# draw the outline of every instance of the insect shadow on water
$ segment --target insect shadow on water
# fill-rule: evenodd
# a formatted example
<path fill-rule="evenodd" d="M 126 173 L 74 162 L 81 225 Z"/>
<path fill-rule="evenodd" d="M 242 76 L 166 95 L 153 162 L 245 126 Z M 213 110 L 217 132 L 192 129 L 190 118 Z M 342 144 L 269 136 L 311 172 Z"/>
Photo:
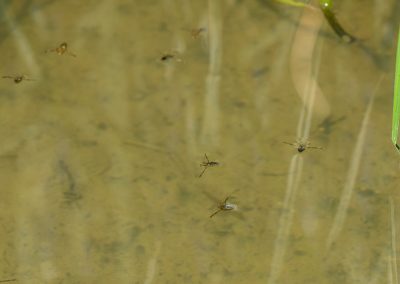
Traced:
<path fill-rule="evenodd" d="M 13 76 L 7 75 L 6 76 L 2 76 L 2 78 L 7 79 L 11 79 L 17 84 L 23 81 L 23 80 L 28 81 L 36 81 L 33 79 L 29 78 L 25 75 L 17 75 Z"/>
<path fill-rule="evenodd" d="M 325 135 L 330 135 L 333 130 L 337 125 L 338 124 L 346 119 L 346 116 L 341 116 L 337 118 L 332 118 L 334 117 L 330 116 L 326 118 L 319 124 L 318 124 L 317 128 L 315 132 L 318 132 Z"/>
<path fill-rule="evenodd" d="M 284 142 L 282 143 L 287 144 L 296 147 L 298 152 L 300 153 L 306 150 L 307 149 L 317 149 L 321 150 L 324 148 L 320 147 L 310 146 L 310 142 L 308 141 L 304 142 L 300 140 L 298 140 L 294 143 Z"/>
<path fill-rule="evenodd" d="M 186 174 L 187 172 L 187 167 L 185 167 L 185 161 L 180 157 L 178 153 L 175 153 L 170 150 L 166 148 L 155 145 L 154 144 L 138 142 L 134 141 L 125 141 L 124 144 L 130 146 L 141 148 L 151 151 L 151 152 L 160 153 L 164 155 L 171 161 L 175 164 L 174 168 L 179 168 L 180 172 Z"/>
<path fill-rule="evenodd" d="M 74 178 L 66 163 L 62 160 L 60 160 L 59 163 L 59 167 L 61 171 L 65 176 L 66 177 L 67 189 L 64 193 L 65 203 L 68 205 L 75 204 L 78 200 L 82 199 L 82 195 L 77 191 L 75 179 Z"/>
<path fill-rule="evenodd" d="M 224 211 L 228 211 L 235 210 L 237 209 L 237 205 L 232 203 L 228 203 L 228 200 L 233 198 L 230 196 L 229 196 L 225 198 L 225 200 L 218 205 L 218 210 L 217 210 L 210 215 L 210 218 L 214 217 L 214 216 L 220 212 Z"/>
<path fill-rule="evenodd" d="M 207 156 L 206 153 L 204 156 L 205 160 L 199 165 L 202 167 L 204 167 L 203 171 L 200 173 L 199 178 L 201 178 L 203 174 L 204 174 L 207 169 L 207 168 L 217 166 L 219 165 L 219 162 L 215 161 L 210 161 Z"/>
<path fill-rule="evenodd" d="M 65 41 L 58 46 L 58 47 L 51 49 L 47 49 L 45 52 L 45 53 L 54 52 L 58 54 L 58 55 L 62 55 L 66 54 L 73 57 L 77 57 L 76 55 L 68 50 L 68 45 Z"/>

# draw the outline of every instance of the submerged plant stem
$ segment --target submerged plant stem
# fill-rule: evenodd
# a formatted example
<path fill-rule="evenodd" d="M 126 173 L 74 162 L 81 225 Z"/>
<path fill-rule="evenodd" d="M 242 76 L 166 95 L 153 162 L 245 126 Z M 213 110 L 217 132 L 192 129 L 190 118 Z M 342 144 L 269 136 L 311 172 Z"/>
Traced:
<path fill-rule="evenodd" d="M 291 160 L 288 173 L 287 186 L 280 218 L 276 236 L 270 272 L 267 284 L 274 284 L 278 283 L 279 278 L 284 266 L 285 254 L 288 247 L 288 243 L 290 239 L 290 232 L 295 211 L 295 203 L 298 189 L 300 184 L 303 167 L 303 158 L 298 155 L 294 155 Z"/>
<path fill-rule="evenodd" d="M 320 118 L 324 119 L 330 115 L 330 105 L 322 90 L 319 86 L 317 80 L 318 62 L 320 59 L 319 53 L 320 47 L 316 48 L 319 30 L 323 21 L 322 13 L 308 9 L 304 9 L 301 17 L 299 21 L 299 26 L 296 31 L 291 49 L 290 60 L 290 69 L 292 81 L 298 94 L 307 110 L 307 118 L 304 108 L 300 117 L 298 131 L 297 135 L 302 138 L 307 138 L 311 121 L 311 114 L 316 115 Z"/>
<path fill-rule="evenodd" d="M 398 282 L 397 262 L 397 258 L 396 239 L 397 239 L 396 234 L 396 229 L 395 210 L 394 203 L 392 198 L 390 197 L 389 201 L 390 207 L 390 214 L 391 234 L 391 265 L 392 271 L 391 279 L 395 279 L 394 280 L 393 282 L 397 284 Z"/>
<path fill-rule="evenodd" d="M 374 91 L 373 92 L 366 110 L 364 116 L 362 123 L 352 155 L 350 162 L 350 165 L 345 183 L 335 217 L 327 239 L 327 249 L 330 249 L 332 244 L 335 242 L 344 226 L 346 220 L 351 199 L 354 189 L 361 162 L 363 152 L 366 140 L 366 135 L 368 130 L 368 126 L 375 96 L 382 80 L 384 76 L 381 76 Z"/>
<path fill-rule="evenodd" d="M 334 31 L 343 41 L 347 43 L 351 43 L 355 41 L 356 39 L 355 37 L 345 31 L 341 25 L 339 23 L 335 15 L 332 11 L 332 1 L 330 0 L 320 0 L 320 6 L 325 18 L 328 22 L 331 27 Z"/>

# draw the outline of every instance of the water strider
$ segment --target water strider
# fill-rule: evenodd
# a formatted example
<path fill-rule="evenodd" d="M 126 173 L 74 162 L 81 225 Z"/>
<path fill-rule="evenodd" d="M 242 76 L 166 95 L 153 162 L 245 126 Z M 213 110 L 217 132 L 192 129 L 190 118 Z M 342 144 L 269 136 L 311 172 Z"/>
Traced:
<path fill-rule="evenodd" d="M 218 210 L 211 214 L 210 217 L 211 218 L 217 214 L 218 213 L 222 211 L 228 211 L 235 210 L 237 209 L 237 205 L 232 203 L 228 203 L 228 199 L 232 197 L 229 196 L 225 198 L 225 200 L 218 205 Z"/>
<path fill-rule="evenodd" d="M 202 34 L 206 32 L 206 28 L 202 27 L 200 28 L 192 29 L 190 32 L 193 39 L 195 39 L 199 38 Z"/>
<path fill-rule="evenodd" d="M 33 79 L 28 78 L 26 75 L 17 75 L 13 76 L 5 75 L 7 76 L 2 76 L 2 78 L 12 79 L 14 82 L 15 83 L 17 84 L 23 81 L 23 80 L 30 81 L 36 81 Z"/>
<path fill-rule="evenodd" d="M 0 283 L 10 282 L 17 281 L 17 279 L 9 279 L 5 280 L 0 280 Z"/>
<path fill-rule="evenodd" d="M 189 33 L 191 35 L 192 39 L 197 39 L 201 37 L 207 30 L 205 27 L 199 27 L 197 28 L 193 28 L 191 29 L 187 28 L 183 28 L 184 31 Z"/>
<path fill-rule="evenodd" d="M 60 55 L 66 54 L 72 56 L 72 57 L 76 57 L 76 55 L 68 50 L 68 45 L 65 41 L 58 46 L 58 47 L 53 49 L 49 49 L 45 51 L 46 53 L 50 52 L 54 52 Z"/>
<path fill-rule="evenodd" d="M 161 56 L 160 60 L 164 62 L 166 62 L 174 60 L 177 62 L 181 62 L 183 61 L 179 56 L 179 52 L 175 51 L 172 52 L 166 53 L 165 53 Z"/>
<path fill-rule="evenodd" d="M 219 165 L 219 162 L 215 161 L 210 161 L 207 156 L 206 154 L 204 155 L 205 159 L 200 165 L 200 166 L 204 167 L 204 168 L 200 175 L 199 174 L 199 179 L 203 175 L 207 168 L 217 166 Z"/>
<path fill-rule="evenodd" d="M 174 58 L 174 55 L 170 54 L 166 54 L 161 57 L 161 61 L 167 61 Z"/>
<path fill-rule="evenodd" d="M 309 148 L 312 149 L 318 149 L 322 150 L 323 149 L 322 147 L 318 147 L 310 146 L 310 142 L 309 141 L 305 142 L 300 141 L 302 140 L 298 140 L 294 143 L 284 142 L 282 142 L 289 145 L 294 146 L 296 147 L 298 152 L 300 153 L 304 151 Z"/>

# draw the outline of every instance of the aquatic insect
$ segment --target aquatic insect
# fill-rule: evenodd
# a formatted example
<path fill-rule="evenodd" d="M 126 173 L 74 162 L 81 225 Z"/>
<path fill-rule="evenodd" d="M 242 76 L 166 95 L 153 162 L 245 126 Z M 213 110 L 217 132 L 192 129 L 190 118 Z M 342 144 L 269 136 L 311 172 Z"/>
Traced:
<path fill-rule="evenodd" d="M 167 61 L 174 58 L 175 56 L 171 54 L 166 54 L 161 57 L 161 61 Z"/>
<path fill-rule="evenodd" d="M 66 42 L 62 42 L 58 47 L 53 49 L 49 49 L 45 51 L 46 53 L 50 52 L 54 52 L 60 55 L 66 54 L 72 56 L 72 57 L 76 57 L 76 55 L 68 51 L 68 44 Z"/>
<path fill-rule="evenodd" d="M 211 218 L 217 214 L 218 213 L 222 211 L 228 211 L 235 210 L 237 209 L 237 205 L 232 203 L 228 203 L 228 199 L 232 197 L 229 196 L 225 198 L 225 200 L 218 205 L 218 210 L 211 214 L 210 217 Z"/>
<path fill-rule="evenodd" d="M 166 52 L 161 56 L 160 60 L 164 62 L 172 61 L 173 60 L 177 62 L 181 62 L 183 61 L 180 57 L 180 52 L 175 50 L 167 52 Z"/>
<path fill-rule="evenodd" d="M 190 32 L 193 39 L 195 39 L 199 38 L 202 34 L 203 33 L 206 31 L 206 28 L 200 27 L 202 28 L 192 29 Z"/>
<path fill-rule="evenodd" d="M 326 19 L 331 27 L 335 32 L 343 41 L 347 43 L 351 43 L 355 41 L 357 39 L 356 38 L 345 31 L 339 23 L 335 15 L 332 11 L 332 1 L 330 0 L 320 0 L 320 7 Z"/>
<path fill-rule="evenodd" d="M 314 149 L 318 149 L 322 150 L 323 149 L 322 147 L 318 147 L 310 146 L 310 142 L 303 142 L 299 140 L 298 140 L 294 143 L 282 142 L 289 145 L 294 146 L 296 147 L 298 152 L 300 153 L 304 151 L 309 148 Z"/>
<path fill-rule="evenodd" d="M 0 280 L 0 283 L 10 282 L 17 281 L 17 279 L 9 279 L 5 280 Z"/>
<path fill-rule="evenodd" d="M 161 57 L 161 61 L 165 62 L 169 61 L 174 60 L 177 62 L 182 62 L 183 60 L 176 55 L 179 53 L 175 52 L 175 54 L 171 53 L 167 53 L 165 54 Z"/>
<path fill-rule="evenodd" d="M 15 83 L 17 84 L 23 81 L 23 80 L 30 81 L 36 81 L 33 79 L 28 78 L 26 75 L 18 75 L 12 76 L 6 75 L 8 76 L 2 76 L 2 78 L 12 79 L 14 82 Z"/>
<path fill-rule="evenodd" d="M 204 168 L 200 175 L 199 174 L 199 178 L 202 177 L 202 176 L 208 167 L 213 167 L 219 165 L 219 163 L 215 161 L 210 161 L 205 153 L 205 160 L 199 165 L 203 167 L 204 167 Z"/>
<path fill-rule="evenodd" d="M 191 29 L 187 28 L 183 28 L 184 31 L 190 33 L 190 34 L 193 39 L 197 39 L 204 34 L 207 30 L 205 27 L 201 27 L 199 28 L 195 28 Z"/>

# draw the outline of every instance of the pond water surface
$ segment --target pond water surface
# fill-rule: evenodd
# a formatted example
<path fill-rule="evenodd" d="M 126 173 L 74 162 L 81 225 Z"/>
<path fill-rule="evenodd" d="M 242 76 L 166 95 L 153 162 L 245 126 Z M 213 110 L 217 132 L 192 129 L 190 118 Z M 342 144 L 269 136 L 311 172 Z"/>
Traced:
<path fill-rule="evenodd" d="M 29 0 L 13 1 L 3 0 L 0 4 L 0 76 L 25 75 L 21 83 L 15 83 L 11 77 L 0 79 L 0 205 L 0 279 L 16 279 L 15 283 L 285 283 L 397 283 L 397 234 L 400 208 L 399 181 L 399 156 L 390 141 L 395 53 L 400 15 L 400 2 L 396 0 L 376 0 L 334 1 L 338 21 L 358 40 L 350 45 L 341 41 L 317 9 L 291 7 L 268 0 L 250 1 L 194 1 L 178 0 L 148 1 L 77 0 L 63 1 Z M 299 153 L 296 148 L 281 142 L 294 143 L 299 138 L 310 141 L 311 148 Z M 237 205 L 237 210 L 224 210 L 209 218 L 228 196 L 227 203 Z M 208 167 L 200 179 L 205 154 L 219 165 Z M 68 49 L 59 47 L 65 41 Z"/>

